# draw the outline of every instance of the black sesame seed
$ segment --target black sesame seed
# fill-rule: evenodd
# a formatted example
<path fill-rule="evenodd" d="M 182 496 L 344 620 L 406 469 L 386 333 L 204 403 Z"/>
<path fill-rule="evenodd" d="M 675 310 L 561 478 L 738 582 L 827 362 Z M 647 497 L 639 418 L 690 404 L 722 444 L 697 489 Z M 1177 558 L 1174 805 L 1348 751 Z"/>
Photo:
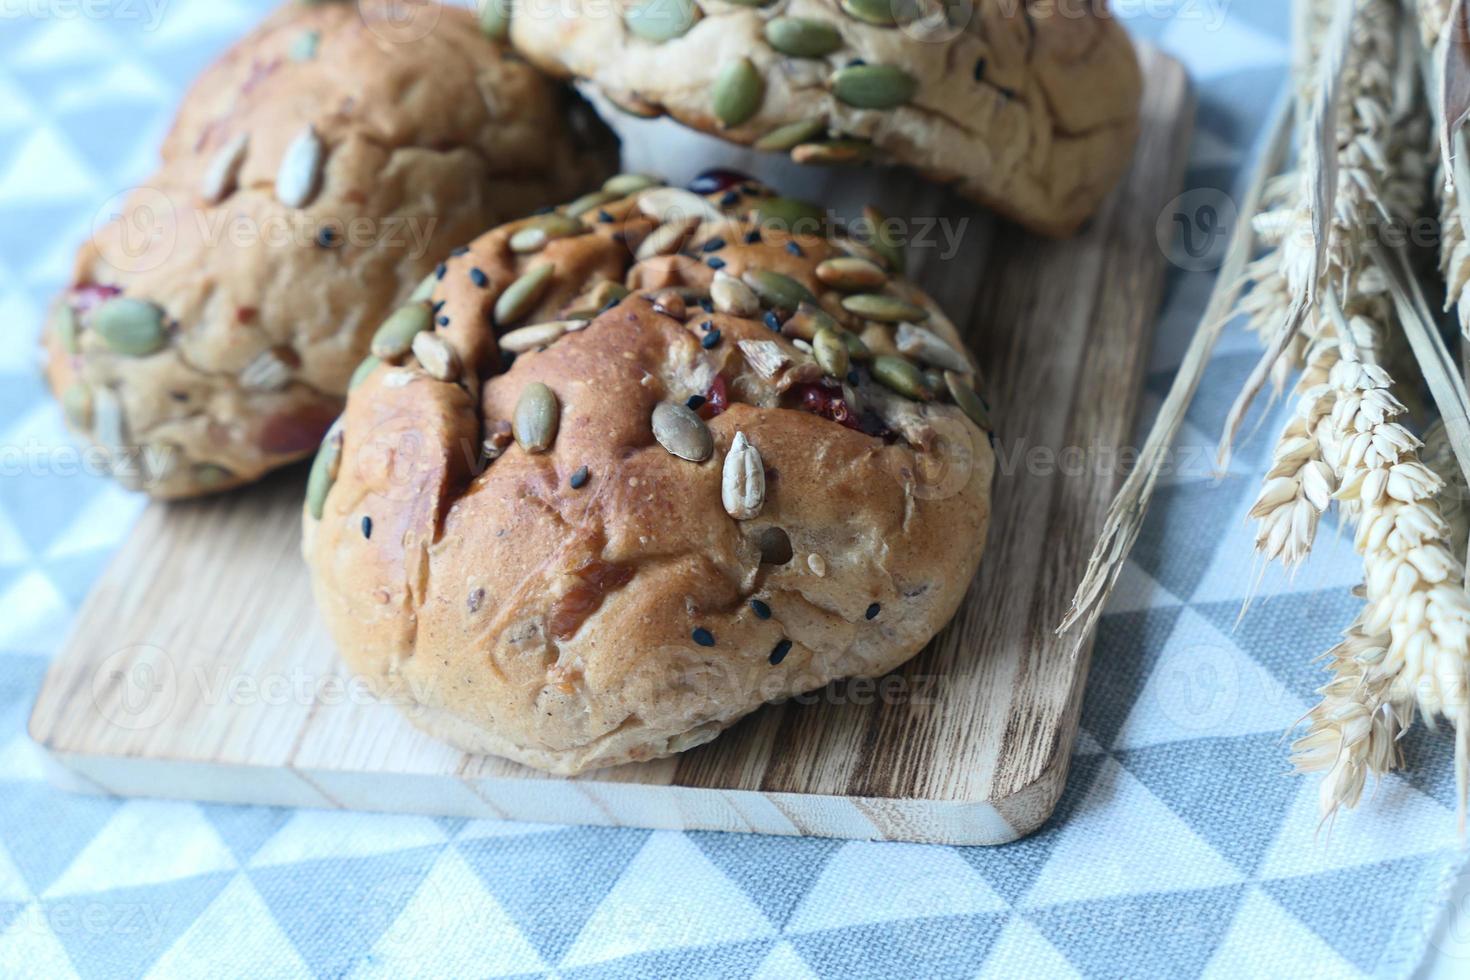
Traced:
<path fill-rule="evenodd" d="M 437 324 L 441 327 L 447 327 L 450 322 L 450 318 L 446 315 L 442 315 L 437 318 Z"/>
<path fill-rule="evenodd" d="M 698 299 L 698 305 L 707 313 L 714 313 L 714 306 L 712 301 L 709 297 Z"/>
<path fill-rule="evenodd" d="M 724 260 L 713 256 L 706 260 L 706 264 L 712 269 L 718 270 L 724 267 L 726 264 Z"/>
<path fill-rule="evenodd" d="M 325 226 L 319 230 L 317 237 L 316 244 L 322 248 L 330 248 L 334 246 L 336 238 L 334 230 Z"/>
<path fill-rule="evenodd" d="M 785 248 L 791 254 L 799 257 L 804 255 L 803 250 L 797 242 L 793 241 L 787 241 Z"/>
<path fill-rule="evenodd" d="M 862 59 L 853 59 L 848 62 L 848 67 L 859 67 L 864 65 L 867 63 Z"/>
<path fill-rule="evenodd" d="M 705 332 L 707 332 L 714 328 L 713 320 L 705 320 L 700 325 L 700 329 Z"/>
<path fill-rule="evenodd" d="M 611 223 L 615 220 L 613 215 L 604 209 L 600 209 L 597 213 L 597 219 L 599 223 Z"/>
<path fill-rule="evenodd" d="M 773 666 L 779 665 L 785 658 L 791 649 L 793 643 L 788 639 L 782 639 L 775 647 L 770 654 L 769 659 L 769 663 Z"/>
<path fill-rule="evenodd" d="M 470 270 L 470 277 L 475 286 L 480 288 L 484 288 L 488 286 L 489 280 L 488 276 L 480 269 L 477 267 Z"/>
<path fill-rule="evenodd" d="M 436 267 L 435 274 L 437 279 L 442 280 L 446 274 L 447 270 L 447 264 L 442 262 Z"/>
<path fill-rule="evenodd" d="M 987 67 L 987 59 L 981 58 L 976 61 L 973 71 L 973 77 L 976 82 L 983 82 Z"/>
<path fill-rule="evenodd" d="M 778 316 L 773 310 L 767 310 L 763 316 L 763 320 L 767 327 L 774 332 L 780 332 L 782 326 Z"/>
<path fill-rule="evenodd" d="M 589 479 L 590 474 L 587 466 L 583 465 L 573 473 L 569 480 L 569 484 L 572 489 L 580 489 L 586 485 Z"/>
<path fill-rule="evenodd" d="M 692 638 L 696 644 L 706 647 L 711 647 L 715 645 L 715 639 L 710 631 L 702 627 L 693 630 L 692 634 Z"/>
<path fill-rule="evenodd" d="M 607 312 L 615 308 L 622 302 L 622 298 L 612 298 L 605 303 L 599 310 L 599 315 Z"/>
<path fill-rule="evenodd" d="M 874 602 L 868 606 L 865 612 L 865 618 L 868 620 L 873 620 L 879 615 L 881 608 L 879 603 Z"/>
<path fill-rule="evenodd" d="M 708 350 L 713 348 L 720 343 L 721 337 L 721 331 L 715 329 L 706 334 L 701 340 L 701 345 L 704 349 Z"/>
<path fill-rule="evenodd" d="M 746 233 L 744 239 L 746 244 L 758 244 L 761 240 L 761 233 L 758 228 Z"/>
<path fill-rule="evenodd" d="M 364 538 L 369 539 L 371 538 L 373 527 L 373 522 L 371 517 L 365 515 L 362 519 L 361 524 L 361 528 Z"/>
<path fill-rule="evenodd" d="M 432 306 L 432 312 L 436 314 L 441 312 L 447 301 L 445 300 L 436 301 Z"/>
<path fill-rule="evenodd" d="M 855 370 L 851 370 L 846 374 L 846 379 L 849 384 L 855 386 L 859 384 L 860 378 L 858 372 Z"/>
<path fill-rule="evenodd" d="M 689 397 L 686 401 L 686 407 L 692 411 L 696 411 L 706 403 L 706 397 L 696 394 Z"/>
<path fill-rule="evenodd" d="M 770 607 L 764 602 L 758 599 L 750 599 L 750 606 L 757 618 L 763 620 L 769 620 L 772 614 Z"/>
<path fill-rule="evenodd" d="M 451 257 L 457 257 L 462 256 L 469 253 L 469 248 L 465 246 L 460 246 L 451 251 Z"/>
<path fill-rule="evenodd" d="M 735 190 L 728 190 L 722 197 L 720 201 L 720 205 L 726 207 L 733 206 L 739 202 L 740 198 L 739 192 Z"/>
<path fill-rule="evenodd" d="M 532 211 L 532 215 L 544 215 L 552 212 L 556 209 L 554 205 L 543 205 Z"/>
<path fill-rule="evenodd" d="M 704 242 L 701 248 L 704 252 L 713 252 L 718 251 L 726 247 L 726 242 L 723 238 L 717 237 Z"/>

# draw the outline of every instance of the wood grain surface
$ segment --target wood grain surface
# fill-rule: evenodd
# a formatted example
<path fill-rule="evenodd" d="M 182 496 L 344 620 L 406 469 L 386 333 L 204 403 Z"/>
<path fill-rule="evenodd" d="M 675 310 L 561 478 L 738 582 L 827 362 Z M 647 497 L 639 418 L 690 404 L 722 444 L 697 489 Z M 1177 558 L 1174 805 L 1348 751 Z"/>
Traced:
<path fill-rule="evenodd" d="M 848 682 L 757 712 L 712 743 L 674 759 L 604 770 L 571 780 L 547 776 L 495 758 L 465 756 L 418 732 L 389 705 L 373 702 L 346 673 L 314 611 L 298 541 L 302 472 L 287 472 L 244 492 L 206 501 L 150 506 L 85 603 L 38 696 L 29 727 L 59 784 L 89 792 L 583 823 L 980 844 L 1007 842 L 1035 830 L 1049 817 L 1064 784 L 1091 648 L 1054 635 L 1120 474 L 1103 451 L 1129 439 L 1165 269 L 1155 222 L 1181 186 L 1192 121 L 1192 96 L 1180 65 L 1144 48 L 1147 89 L 1143 131 L 1131 173 L 1080 237 L 1064 242 L 1038 240 L 899 172 L 804 170 L 660 123 L 621 121 L 627 164 L 682 180 L 714 162 L 746 169 L 793 194 L 831 203 L 844 214 L 871 200 L 892 215 L 947 219 L 910 247 L 911 272 L 961 324 L 985 371 L 1001 455 L 987 555 L 958 616 L 921 654 L 883 682 Z"/>

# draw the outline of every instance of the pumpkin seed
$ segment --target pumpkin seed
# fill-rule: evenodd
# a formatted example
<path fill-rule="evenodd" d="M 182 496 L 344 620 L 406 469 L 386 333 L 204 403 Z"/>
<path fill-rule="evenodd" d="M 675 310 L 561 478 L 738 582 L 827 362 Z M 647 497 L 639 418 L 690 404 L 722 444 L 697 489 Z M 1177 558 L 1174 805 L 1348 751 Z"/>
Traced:
<path fill-rule="evenodd" d="M 815 298 L 807 288 L 796 280 L 783 274 L 757 268 L 746 269 L 742 276 L 743 281 L 752 289 L 763 302 L 771 306 L 794 311 L 804 302 L 815 303 Z"/>
<path fill-rule="evenodd" d="M 912 99 L 918 88 L 917 80 L 905 70 L 892 65 L 874 64 L 849 65 L 831 75 L 830 84 L 834 96 L 841 101 L 856 108 L 885 109 L 904 105 Z"/>
<path fill-rule="evenodd" d="M 660 445 L 673 455 L 697 463 L 708 459 L 713 451 L 713 438 L 703 419 L 685 405 L 668 402 L 660 402 L 654 408 L 651 419 L 653 434 Z"/>
<path fill-rule="evenodd" d="M 599 190 L 584 195 L 574 200 L 565 207 L 565 214 L 569 217 L 575 218 L 601 207 L 606 204 L 618 199 L 622 195 L 606 190 Z"/>
<path fill-rule="evenodd" d="M 508 286 L 497 299 L 494 309 L 494 322 L 500 326 L 508 325 L 528 315 L 549 286 L 556 267 L 551 262 L 543 262 L 533 267 Z"/>
<path fill-rule="evenodd" d="M 803 302 L 797 308 L 795 312 L 782 326 L 782 334 L 811 342 L 818 331 L 824 329 L 839 330 L 839 325 L 836 320 L 812 302 Z"/>
<path fill-rule="evenodd" d="M 931 330 L 903 321 L 898 326 L 895 339 L 898 348 L 903 354 L 928 365 L 932 365 L 950 371 L 967 372 L 972 369 L 967 357 Z"/>
<path fill-rule="evenodd" d="M 561 320 L 546 322 L 527 326 L 513 330 L 498 338 L 498 343 L 501 350 L 516 353 L 521 353 L 551 344 L 566 333 L 585 326 L 587 320 Z"/>
<path fill-rule="evenodd" d="M 875 147 L 868 141 L 856 139 L 839 139 L 816 143 L 804 143 L 793 148 L 790 155 L 793 162 L 802 165 L 846 166 L 868 162 L 875 155 Z"/>
<path fill-rule="evenodd" d="M 749 59 L 741 57 L 724 66 L 716 77 L 712 87 L 712 105 L 714 113 L 724 127 L 738 126 L 751 118 L 758 111 L 764 95 L 764 80 Z"/>
<path fill-rule="evenodd" d="M 750 520 L 759 515 L 765 501 L 766 489 L 763 461 L 757 449 L 749 443 L 743 433 L 738 431 L 725 458 L 722 473 L 722 503 L 728 514 L 736 520 Z"/>
<path fill-rule="evenodd" d="M 843 11 L 854 18 L 863 22 L 880 26 L 893 26 L 912 19 L 918 14 L 913 0 L 841 0 L 840 5 Z"/>
<path fill-rule="evenodd" d="M 392 361 L 401 358 L 408 353 L 417 334 L 430 329 L 432 324 L 431 308 L 424 302 L 408 304 L 394 312 L 379 328 L 373 336 L 370 346 L 371 353 L 381 360 Z"/>
<path fill-rule="evenodd" d="M 887 295 L 870 293 L 845 296 L 841 302 L 842 307 L 849 312 L 866 319 L 890 323 L 905 321 L 919 321 L 928 317 L 928 311 L 912 303 Z"/>
<path fill-rule="evenodd" d="M 164 345 L 166 336 L 162 309 L 155 304 L 127 297 L 116 297 L 101 304 L 92 315 L 91 326 L 110 348 L 122 355 L 140 357 L 154 353 Z"/>
<path fill-rule="evenodd" d="M 79 352 L 77 316 L 69 303 L 63 300 L 57 304 L 54 310 L 51 322 L 51 328 L 63 350 L 68 353 L 75 354 Z"/>
<path fill-rule="evenodd" d="M 754 146 L 758 150 L 783 152 L 788 151 L 821 135 L 826 131 L 826 123 L 821 120 L 805 120 L 778 127 L 755 141 Z"/>
<path fill-rule="evenodd" d="M 551 388 L 540 382 L 531 382 L 524 388 L 519 398 L 514 412 L 513 431 L 515 440 L 527 453 L 538 453 L 546 451 L 554 442 L 559 424 L 560 405 Z"/>
<path fill-rule="evenodd" d="M 619 197 L 627 196 L 636 192 L 661 185 L 661 181 L 647 175 L 632 173 L 621 173 L 607 179 L 602 186 L 603 191 Z"/>
<path fill-rule="evenodd" d="M 300 62 L 315 59 L 320 41 L 320 33 L 316 31 L 305 31 L 293 40 L 288 53 L 291 60 Z"/>
<path fill-rule="evenodd" d="M 846 330 L 840 330 L 837 335 L 842 339 L 846 346 L 850 360 L 865 361 L 871 359 L 872 353 L 862 339 L 856 334 Z"/>
<path fill-rule="evenodd" d="M 527 253 L 539 251 L 550 241 L 583 233 L 587 229 L 581 222 L 573 218 L 558 214 L 548 214 L 535 219 L 520 228 L 510 236 L 509 246 L 514 253 Z"/>
<path fill-rule="evenodd" d="M 309 514 L 318 521 L 323 517 L 326 498 L 336 479 L 340 465 L 342 446 L 342 434 L 338 422 L 327 433 L 313 462 L 309 475 L 306 494 L 306 502 Z"/>
<path fill-rule="evenodd" d="M 719 208 L 703 197 L 681 188 L 661 187 L 642 194 L 638 199 L 639 210 L 645 215 L 661 223 L 696 216 L 702 219 L 718 221 L 724 218 L 724 214 Z"/>
<path fill-rule="evenodd" d="M 893 233 L 884 214 L 874 207 L 866 206 L 862 210 L 863 217 L 871 231 L 867 245 L 882 258 L 892 271 L 902 274 L 906 265 L 906 258 L 902 245 Z"/>
<path fill-rule="evenodd" d="M 439 280 L 438 272 L 431 272 L 414 290 L 408 298 L 408 302 L 423 302 L 431 298 Z"/>
<path fill-rule="evenodd" d="M 992 431 L 993 427 L 986 404 L 974 389 L 967 384 L 960 375 L 952 371 L 947 371 L 944 375 L 946 386 L 955 403 L 969 419 L 984 431 Z"/>
<path fill-rule="evenodd" d="M 873 354 L 887 354 L 898 356 L 899 352 L 893 341 L 893 331 L 890 326 L 870 321 L 862 330 L 859 338 Z"/>
<path fill-rule="evenodd" d="M 831 377 L 840 379 L 845 378 L 849 368 L 849 354 L 847 345 L 835 330 L 824 328 L 818 331 L 812 341 L 813 353 L 818 365 Z"/>
<path fill-rule="evenodd" d="M 840 48 L 843 42 L 842 36 L 835 26 L 827 21 L 785 16 L 779 16 L 767 21 L 764 30 L 766 41 L 778 52 L 794 57 L 820 58 Z"/>
<path fill-rule="evenodd" d="M 248 148 L 248 133 L 239 133 L 216 152 L 205 172 L 201 192 L 204 203 L 211 205 L 217 204 L 232 193 L 238 186 L 238 176 Z"/>
<path fill-rule="evenodd" d="M 711 285 L 711 299 L 716 311 L 742 317 L 753 317 L 760 309 L 760 301 L 754 291 L 743 282 L 723 272 L 718 272 Z"/>
<path fill-rule="evenodd" d="M 480 25 L 483 33 L 488 37 L 498 40 L 504 40 L 508 34 L 511 15 L 511 0 L 480 0 Z"/>
<path fill-rule="evenodd" d="M 192 469 L 192 478 L 195 484 L 201 488 L 210 489 L 220 487 L 235 475 L 228 469 L 215 464 L 204 463 L 195 465 Z"/>
<path fill-rule="evenodd" d="M 441 337 L 431 332 L 426 331 L 415 336 L 412 343 L 412 352 L 430 376 L 438 380 L 447 382 L 456 380 L 460 373 L 460 359 L 451 345 Z"/>
<path fill-rule="evenodd" d="M 65 416 L 72 426 L 82 431 L 87 431 L 91 428 L 92 414 L 92 399 L 90 387 L 82 383 L 75 383 L 66 389 L 62 397 L 62 405 Z"/>
<path fill-rule="evenodd" d="M 624 12 L 623 19 L 626 26 L 632 33 L 646 40 L 658 43 L 679 37 L 686 33 L 700 17 L 699 10 L 692 0 L 646 0 Z"/>
<path fill-rule="evenodd" d="M 318 191 L 321 178 L 325 150 L 323 143 L 313 127 L 308 125 L 289 145 L 278 169 L 275 186 L 277 199 L 288 208 L 304 208 L 313 200 Z"/>
<path fill-rule="evenodd" d="M 370 355 L 361 362 L 350 377 L 348 388 L 349 392 L 359 386 L 381 363 L 379 358 Z"/>
<path fill-rule="evenodd" d="M 599 315 L 606 309 L 625 298 L 631 292 L 623 284 L 609 280 L 602 280 L 578 298 L 574 305 L 563 314 L 566 319 L 577 321 L 589 321 Z"/>
<path fill-rule="evenodd" d="M 756 216 L 759 223 L 789 231 L 820 234 L 825 224 L 825 212 L 815 205 L 796 199 L 780 197 L 771 197 L 759 201 L 756 206 Z"/>
<path fill-rule="evenodd" d="M 878 355 L 873 360 L 870 368 L 874 377 L 885 386 L 909 398 L 928 401 L 933 397 L 927 385 L 923 374 L 916 366 L 906 359 L 889 355 Z"/>
<path fill-rule="evenodd" d="M 880 289 L 887 283 L 888 276 L 878 265 L 865 259 L 849 256 L 826 259 L 813 270 L 817 279 L 827 286 L 844 291 L 862 291 Z"/>

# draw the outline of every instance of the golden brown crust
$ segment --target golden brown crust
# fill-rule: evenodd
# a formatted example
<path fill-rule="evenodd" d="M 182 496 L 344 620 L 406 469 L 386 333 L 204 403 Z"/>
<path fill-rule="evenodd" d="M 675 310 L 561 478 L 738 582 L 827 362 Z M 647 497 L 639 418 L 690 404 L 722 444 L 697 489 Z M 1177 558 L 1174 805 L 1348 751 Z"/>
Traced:
<path fill-rule="evenodd" d="M 1102 3 L 1058 4 L 1051 0 L 979 0 L 978 4 L 893 0 L 913 17 L 898 27 L 862 22 L 836 0 L 777 0 L 762 7 L 716 0 L 651 0 L 670 18 L 683 9 L 695 20 L 681 34 L 661 40 L 644 37 L 627 25 L 643 0 L 611 5 L 581 0 L 516 4 L 510 35 L 516 46 L 546 71 L 590 80 L 611 101 L 642 117 L 667 114 L 689 126 L 748 146 L 788 125 L 811 121 L 824 126 L 790 151 L 798 162 L 822 162 L 855 152 L 905 165 L 1044 234 L 1069 235 L 1091 214 L 1127 168 L 1137 133 L 1142 78 L 1130 40 Z M 837 72 L 856 62 L 898 69 L 913 81 L 916 92 L 899 104 L 880 108 L 854 106 L 835 93 Z M 759 107 L 749 118 L 725 124 L 714 106 L 722 74 L 739 59 L 748 59 L 760 84 Z M 816 22 L 834 27 L 841 43 L 823 56 L 799 58 L 776 49 L 766 30 L 777 19 Z"/>
<path fill-rule="evenodd" d="M 425 728 L 463 748 L 565 773 L 667 755 L 700 743 L 766 701 L 806 691 L 842 676 L 883 674 L 917 652 L 954 612 L 978 563 L 987 525 L 994 458 L 986 434 L 950 403 L 907 399 L 877 383 L 865 362 L 826 384 L 797 337 L 802 316 L 768 301 L 740 316 L 708 299 L 715 277 L 777 272 L 809 288 L 828 317 L 876 336 L 894 329 L 853 316 L 815 273 L 825 259 L 866 252 L 845 236 L 792 235 L 758 219 L 768 194 L 748 184 L 701 198 L 664 188 L 607 201 L 585 214 L 577 232 L 525 253 L 510 248 L 538 218 L 495 229 L 451 260 L 428 303 L 444 318 L 415 349 L 447 344 L 458 370 L 445 379 L 412 354 L 378 366 L 354 392 L 328 444 L 340 447 L 340 463 L 323 454 L 306 513 L 304 546 L 320 608 L 347 662 Z M 517 356 L 506 370 L 490 323 L 508 287 L 545 262 L 556 270 L 539 303 L 499 327 L 500 333 L 580 314 L 618 282 L 635 290 L 581 327 Z M 701 395 L 714 452 L 701 463 L 679 458 L 657 441 L 650 418 L 659 402 L 682 403 Z M 723 470 L 737 432 L 760 453 L 766 489 L 755 516 L 737 521 L 722 502 Z M 548 385 L 561 406 L 550 450 L 536 454 L 500 440 L 529 385 Z M 962 352 L 955 329 L 917 288 L 889 274 L 880 295 L 913 303 L 932 335 Z M 677 252 L 653 256 L 651 246 L 672 210 L 705 215 Z M 864 432 L 813 412 L 829 398 L 860 412 Z M 780 528 L 791 554 L 779 556 L 766 541 Z"/>
<path fill-rule="evenodd" d="M 382 317 L 407 296 L 449 250 L 499 221 L 596 185 L 616 164 L 615 143 L 586 106 L 486 36 L 468 10 L 382 1 L 359 4 L 287 5 L 219 59 L 192 86 L 163 145 L 161 167 L 80 251 L 64 303 L 82 327 L 72 349 L 52 327 L 45 341 L 48 380 L 56 394 L 90 403 L 73 421 L 104 446 L 118 443 L 118 475 L 160 497 L 185 496 L 240 484 L 311 452 L 340 408 L 350 375 Z M 91 311 L 100 299 L 93 286 L 107 286 L 161 308 L 166 341 L 152 353 L 122 355 L 89 328 Z M 285 161 L 309 131 L 320 143 L 320 174 L 298 201 L 284 180 Z"/>

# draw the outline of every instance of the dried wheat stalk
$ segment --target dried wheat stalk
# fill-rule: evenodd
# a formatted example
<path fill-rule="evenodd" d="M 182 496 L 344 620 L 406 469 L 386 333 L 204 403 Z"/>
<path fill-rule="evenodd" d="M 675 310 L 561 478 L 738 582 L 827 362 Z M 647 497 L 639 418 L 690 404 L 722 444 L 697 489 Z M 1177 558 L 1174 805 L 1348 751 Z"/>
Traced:
<path fill-rule="evenodd" d="M 1462 334 L 1470 339 L 1470 238 L 1465 231 L 1470 217 L 1466 201 L 1461 197 L 1466 181 L 1464 154 L 1466 150 L 1464 138 L 1451 139 L 1460 169 L 1458 174 L 1445 173 L 1442 165 L 1435 184 L 1439 199 L 1440 243 L 1440 264 L 1446 287 L 1445 310 L 1455 309 Z M 1426 52 L 1433 53 L 1440 45 L 1449 43 L 1455 0 L 1415 0 L 1420 39 Z M 1439 100 L 1431 98 L 1431 104 L 1442 110 Z M 1437 123 L 1441 128 L 1446 121 L 1439 117 Z"/>

